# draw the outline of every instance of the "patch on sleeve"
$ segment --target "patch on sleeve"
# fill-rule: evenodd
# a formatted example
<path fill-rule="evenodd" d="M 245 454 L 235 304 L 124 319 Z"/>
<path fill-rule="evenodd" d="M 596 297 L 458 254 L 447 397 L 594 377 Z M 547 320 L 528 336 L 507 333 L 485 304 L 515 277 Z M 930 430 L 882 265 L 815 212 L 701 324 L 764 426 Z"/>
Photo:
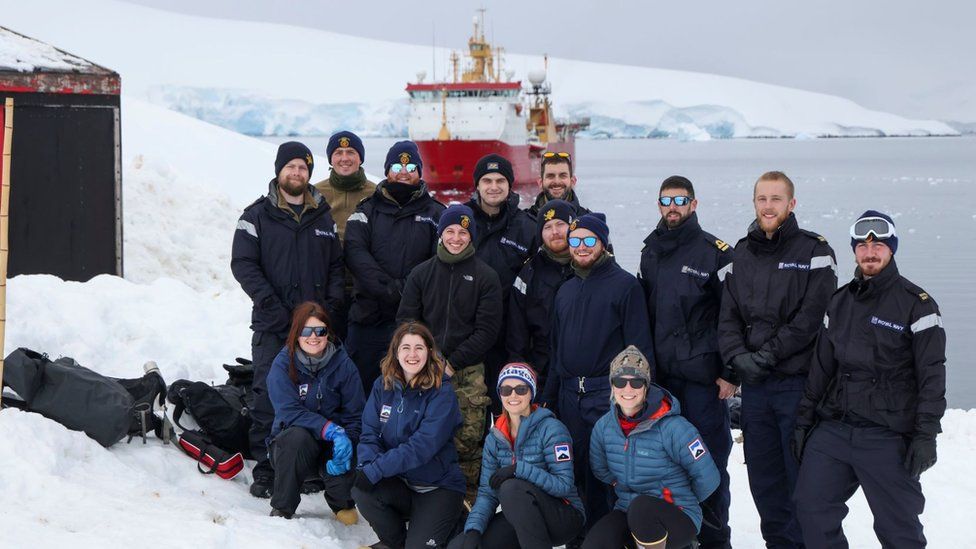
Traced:
<path fill-rule="evenodd" d="M 554 446 L 554 453 L 556 462 L 564 462 L 571 461 L 571 452 L 569 444 L 558 444 Z"/>
<path fill-rule="evenodd" d="M 387 422 L 391 415 L 392 407 L 389 405 L 384 404 L 381 409 L 380 416 L 379 415 L 380 422 Z"/>
<path fill-rule="evenodd" d="M 692 456 L 696 461 L 707 453 L 706 449 L 700 438 L 697 438 L 688 445 L 688 449 Z"/>

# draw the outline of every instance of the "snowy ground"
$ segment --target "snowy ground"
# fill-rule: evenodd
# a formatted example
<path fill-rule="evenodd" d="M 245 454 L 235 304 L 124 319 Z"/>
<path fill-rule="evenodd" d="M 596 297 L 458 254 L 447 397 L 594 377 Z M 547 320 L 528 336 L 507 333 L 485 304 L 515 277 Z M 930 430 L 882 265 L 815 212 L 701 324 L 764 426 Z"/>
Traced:
<path fill-rule="evenodd" d="M 136 377 L 145 360 L 156 360 L 168 382 L 181 378 L 217 380 L 224 376 L 220 364 L 249 353 L 249 302 L 229 273 L 229 250 L 233 228 L 240 209 L 263 193 L 272 171 L 274 147 L 141 102 L 124 100 L 125 279 L 102 276 L 85 283 L 64 282 L 50 276 L 19 276 L 8 282 L 6 353 L 20 346 L 77 358 L 80 363 L 109 375 Z M 305 497 L 297 521 L 268 518 L 268 502 L 247 495 L 248 472 L 231 481 L 197 474 L 194 463 L 174 448 L 151 438 L 148 445 L 119 443 L 107 451 L 88 438 L 34 414 L 5 409 L 0 418 L 0 486 L 0 547 L 127 547 L 148 542 L 165 546 L 234 547 L 353 547 L 376 540 L 367 526 L 345 527 L 336 522 L 320 496 Z M 976 411 L 950 410 L 945 420 L 938 465 L 922 479 L 930 503 L 923 518 L 932 547 L 970 546 L 969 536 L 958 527 L 966 522 L 976 484 Z M 731 462 L 733 539 L 735 547 L 762 547 L 757 516 L 749 496 L 740 445 L 736 445 Z M 875 547 L 866 503 L 856 498 L 845 526 L 854 547 Z M 325 162 L 320 162 L 315 175 L 324 176 Z"/>

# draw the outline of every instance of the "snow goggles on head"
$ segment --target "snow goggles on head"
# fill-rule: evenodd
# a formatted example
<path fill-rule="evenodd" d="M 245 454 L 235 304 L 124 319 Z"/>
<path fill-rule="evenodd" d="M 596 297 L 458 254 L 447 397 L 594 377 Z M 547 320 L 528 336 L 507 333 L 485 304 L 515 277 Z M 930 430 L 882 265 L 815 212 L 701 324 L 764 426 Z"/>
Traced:
<path fill-rule="evenodd" d="M 326 335 L 328 331 L 328 328 L 324 326 L 317 326 L 313 327 L 307 326 L 301 330 L 300 337 L 309 337 L 313 334 L 318 337 L 322 337 Z"/>
<path fill-rule="evenodd" d="M 552 158 L 557 157 L 566 159 L 570 159 L 571 155 L 566 152 L 550 152 L 546 151 L 548 152 L 543 153 L 543 158 L 549 159 Z"/>
<path fill-rule="evenodd" d="M 391 169 L 394 174 L 398 174 L 405 170 L 409 173 L 414 173 L 417 169 L 417 164 L 409 163 L 405 165 L 401 164 L 392 164 Z"/>
<path fill-rule="evenodd" d="M 626 378 L 618 377 L 611 380 L 612 385 L 617 389 L 621 389 L 625 388 L 629 384 L 634 389 L 639 389 L 643 388 L 646 384 L 645 380 L 641 378 Z"/>
<path fill-rule="evenodd" d="M 515 386 L 501 386 L 498 390 L 499 396 L 503 397 L 507 397 L 511 396 L 513 392 L 520 396 L 524 396 L 530 393 L 530 386 L 523 384 Z"/>
<path fill-rule="evenodd" d="M 894 225 L 886 219 L 879 217 L 866 217 L 857 220 L 850 228 L 850 235 L 854 240 L 865 241 L 873 234 L 875 239 L 885 239 L 896 236 L 896 231 Z"/>
<path fill-rule="evenodd" d="M 661 206 L 667 207 L 671 206 L 672 202 L 677 206 L 684 206 L 689 204 L 692 199 L 688 196 L 677 196 L 673 197 L 667 196 L 661 196 L 658 200 Z"/>
<path fill-rule="evenodd" d="M 592 247 L 596 246 L 598 239 L 596 236 L 588 236 L 586 237 L 569 237 L 568 240 L 569 246 L 574 248 L 579 247 L 581 243 L 586 245 L 588 247 Z"/>

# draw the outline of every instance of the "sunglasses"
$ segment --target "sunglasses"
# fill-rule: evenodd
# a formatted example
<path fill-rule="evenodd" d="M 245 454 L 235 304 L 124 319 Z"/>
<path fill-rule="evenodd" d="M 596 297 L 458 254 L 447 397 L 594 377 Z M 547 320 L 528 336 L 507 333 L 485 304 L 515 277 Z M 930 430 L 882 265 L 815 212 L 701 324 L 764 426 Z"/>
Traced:
<path fill-rule="evenodd" d="M 569 237 L 568 242 L 569 246 L 574 248 L 579 247 L 581 243 L 588 247 L 595 247 L 597 243 L 598 238 L 594 236 L 588 236 L 583 238 L 577 237 Z"/>
<path fill-rule="evenodd" d="M 645 379 L 635 378 L 614 378 L 611 383 L 615 388 L 619 389 L 623 389 L 629 384 L 634 389 L 640 389 L 645 387 L 646 383 Z"/>
<path fill-rule="evenodd" d="M 850 230 L 850 236 L 854 239 L 860 241 L 867 240 L 872 233 L 876 239 L 884 239 L 896 236 L 895 227 L 885 219 L 878 217 L 869 217 L 860 219 L 853 224 Z"/>
<path fill-rule="evenodd" d="M 513 392 L 520 396 L 524 396 L 530 393 L 530 387 L 524 384 L 521 384 L 516 386 L 501 386 L 498 390 L 499 395 L 502 397 L 507 397 L 511 396 Z"/>
<path fill-rule="evenodd" d="M 414 173 L 417 169 L 417 164 L 410 163 L 405 165 L 401 164 L 392 164 L 390 169 L 394 174 L 398 174 L 405 170 L 409 173 Z"/>
<path fill-rule="evenodd" d="M 673 203 L 677 206 L 684 206 L 690 203 L 692 199 L 688 196 L 677 196 L 673 197 L 667 196 L 661 196 L 658 200 L 661 206 L 668 207 Z"/>
<path fill-rule="evenodd" d="M 313 327 L 309 326 L 305 326 L 302 330 L 300 334 L 301 337 L 310 337 L 313 333 L 317 337 L 321 337 L 325 336 L 328 332 L 328 328 L 324 326 L 317 326 Z"/>
<path fill-rule="evenodd" d="M 570 154 L 566 152 L 546 152 L 543 154 L 543 158 L 550 159 L 556 157 L 567 159 L 571 158 Z"/>

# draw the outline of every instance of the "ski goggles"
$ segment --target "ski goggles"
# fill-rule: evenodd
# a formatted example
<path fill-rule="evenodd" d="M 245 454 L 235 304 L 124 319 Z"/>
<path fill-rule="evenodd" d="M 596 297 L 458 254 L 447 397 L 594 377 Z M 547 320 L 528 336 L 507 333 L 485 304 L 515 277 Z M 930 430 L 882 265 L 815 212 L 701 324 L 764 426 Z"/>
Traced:
<path fill-rule="evenodd" d="M 612 385 L 617 389 L 621 389 L 625 388 L 628 384 L 634 389 L 641 389 L 645 387 L 646 383 L 645 379 L 639 378 L 625 378 L 619 377 L 611 380 Z"/>
<path fill-rule="evenodd" d="M 567 159 L 567 160 L 571 158 L 570 154 L 566 152 L 550 152 L 546 151 L 548 152 L 543 153 L 543 158 L 548 159 L 556 158 L 556 157 L 560 158 Z"/>
<path fill-rule="evenodd" d="M 390 169 L 394 174 L 398 174 L 405 170 L 405 171 L 409 173 L 417 172 L 417 165 L 412 163 L 405 164 L 392 164 Z"/>
<path fill-rule="evenodd" d="M 324 326 L 306 326 L 301 330 L 300 337 L 309 337 L 313 334 L 317 337 L 321 337 L 325 336 L 328 332 L 328 328 Z"/>
<path fill-rule="evenodd" d="M 850 228 L 850 235 L 854 240 L 861 241 L 865 241 L 873 234 L 875 239 L 885 239 L 897 236 L 894 225 L 886 219 L 879 217 L 866 217 L 857 220 Z"/>
<path fill-rule="evenodd" d="M 692 201 L 691 197 L 687 196 L 677 196 L 673 197 L 667 196 L 662 196 L 657 200 L 661 206 L 668 207 L 673 203 L 677 206 L 684 206 L 688 205 Z"/>
<path fill-rule="evenodd" d="M 498 392 L 499 396 L 503 397 L 507 397 L 511 396 L 513 392 L 517 395 L 522 396 L 528 395 L 530 392 L 530 386 L 523 384 L 515 386 L 503 386 L 499 387 Z"/>
<path fill-rule="evenodd" d="M 588 236 L 586 237 L 569 237 L 568 242 L 570 247 L 576 248 L 583 244 L 586 246 L 591 248 L 596 246 L 598 239 L 596 236 Z"/>

